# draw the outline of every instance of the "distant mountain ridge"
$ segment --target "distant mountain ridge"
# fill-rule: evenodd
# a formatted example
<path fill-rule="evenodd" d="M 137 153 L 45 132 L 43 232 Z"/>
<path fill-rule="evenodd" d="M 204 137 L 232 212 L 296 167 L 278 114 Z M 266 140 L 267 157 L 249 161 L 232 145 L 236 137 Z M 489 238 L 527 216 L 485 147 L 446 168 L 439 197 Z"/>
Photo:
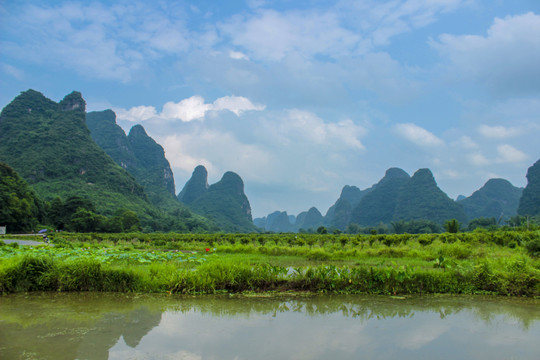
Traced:
<path fill-rule="evenodd" d="M 248 199 L 244 192 L 244 184 L 240 176 L 233 172 L 226 172 L 219 182 L 208 186 L 207 175 L 207 171 L 205 167 L 201 165 L 195 168 L 191 177 L 178 195 L 178 199 L 186 204 L 191 209 L 197 213 L 209 218 L 215 222 L 222 230 L 230 232 L 252 232 L 257 231 L 257 227 L 253 223 L 251 212 L 251 207 Z"/>
<path fill-rule="evenodd" d="M 404 184 L 399 193 L 393 218 L 394 221 L 403 220 L 407 221 L 412 220 L 429 220 L 442 225 L 446 220 L 455 219 L 462 223 L 468 222 L 462 206 L 451 199 L 438 187 L 432 173 L 429 169 L 420 169 Z"/>
<path fill-rule="evenodd" d="M 264 218 L 252 219 L 250 203 L 245 194 L 243 180 L 234 172 L 226 172 L 219 182 L 209 186 L 207 179 L 208 174 L 203 165 L 195 168 L 193 175 L 179 194 L 175 195 L 174 178 L 163 148 L 152 139 L 141 125 L 135 125 L 127 135 L 116 123 L 116 116 L 112 110 L 86 113 L 86 103 L 79 92 L 73 91 L 58 103 L 33 90 L 24 91 L 0 112 L 0 160 L 24 179 L 44 206 L 58 197 L 65 199 L 75 195 L 92 201 L 97 213 L 112 217 L 118 210 L 133 210 L 146 225 L 146 229 L 187 231 L 193 229 L 205 231 L 211 230 L 203 216 L 208 216 L 224 231 L 237 232 L 259 231 L 254 224 L 268 231 L 285 232 L 303 230 L 313 230 L 322 225 L 341 230 L 352 224 L 371 227 L 403 220 L 428 220 L 440 224 L 454 217 L 463 223 L 477 217 L 507 218 L 516 215 L 540 215 L 540 159 L 527 170 L 527 188 L 520 190 L 504 179 L 492 179 L 469 197 L 453 201 L 439 188 L 430 169 L 420 169 L 411 177 L 402 169 L 390 168 L 378 183 L 364 190 L 348 185 L 344 186 L 338 199 L 323 216 L 317 208 L 313 207 L 294 216 L 280 210 Z M 202 216 L 193 215 L 186 206 Z M 182 223 L 175 223 L 180 217 Z M 212 226 L 211 231 L 219 230 Z"/>
<path fill-rule="evenodd" d="M 356 207 L 352 210 L 350 222 L 363 226 L 374 226 L 380 223 L 384 223 L 389 224 L 394 218 L 398 198 L 402 189 L 411 177 L 403 170 L 399 168 L 389 168 L 386 172 L 384 177 L 376 184 L 372 186 L 371 191 L 362 198 Z"/>
<path fill-rule="evenodd" d="M 328 210 L 325 216 L 325 225 L 339 229 L 344 230 L 351 221 L 353 209 L 356 208 L 364 196 L 370 192 L 372 188 L 361 190 L 358 187 L 346 185 L 343 188 L 339 198 Z"/>
<path fill-rule="evenodd" d="M 478 190 L 468 197 L 457 201 L 462 205 L 469 220 L 482 217 L 491 218 L 498 220 L 507 219 L 517 214 L 518 205 L 524 189 L 515 187 L 508 181 L 504 179 L 490 179 Z"/>
<path fill-rule="evenodd" d="M 369 188 L 362 190 L 355 186 L 344 186 L 339 198 L 328 210 L 323 219 L 302 225 L 308 212 L 303 212 L 298 215 L 295 223 L 286 221 L 287 212 L 277 211 L 265 217 L 255 219 L 256 225 L 268 231 L 278 232 L 297 231 L 301 228 L 314 231 L 321 225 L 343 231 L 352 223 L 365 227 L 376 227 L 381 224 L 390 225 L 395 222 L 425 220 L 441 225 L 447 220 L 455 219 L 464 224 L 473 219 L 481 217 L 500 217 L 503 213 L 505 219 L 515 215 L 523 189 L 515 187 L 505 179 L 491 179 L 480 189 L 467 198 L 463 196 L 455 201 L 449 198 L 438 186 L 430 169 L 420 169 L 411 177 L 401 168 L 390 168 L 378 183 Z M 529 171 L 534 186 L 536 180 L 540 185 L 540 171 L 536 179 L 534 169 Z M 539 199 L 530 202 L 534 204 L 540 203 Z M 279 223 L 273 219 L 279 215 Z M 540 168 L 540 161 L 536 164 Z M 531 210 L 540 212 L 540 206 L 538 210 Z"/>

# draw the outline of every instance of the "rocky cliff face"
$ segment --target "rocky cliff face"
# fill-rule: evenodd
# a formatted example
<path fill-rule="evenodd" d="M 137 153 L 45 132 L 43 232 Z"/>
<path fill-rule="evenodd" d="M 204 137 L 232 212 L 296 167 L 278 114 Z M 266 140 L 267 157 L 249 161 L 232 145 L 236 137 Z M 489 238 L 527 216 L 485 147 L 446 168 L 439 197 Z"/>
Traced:
<path fill-rule="evenodd" d="M 540 214 L 540 159 L 536 163 L 529 168 L 526 175 L 528 182 L 524 190 L 519 202 L 518 213 L 520 215 L 536 215 Z"/>
<path fill-rule="evenodd" d="M 141 125 L 137 125 L 132 128 L 127 136 L 121 127 L 116 124 L 116 114 L 111 110 L 96 112 L 91 112 L 86 115 L 86 123 L 95 142 L 119 165 L 129 172 L 144 188 L 152 202 L 159 207 L 169 207 L 173 205 L 170 201 L 175 199 L 174 177 L 168 161 L 165 157 L 163 148 L 150 137 Z"/>
<path fill-rule="evenodd" d="M 86 113 L 86 103 L 82 97 L 82 93 L 75 91 L 65 97 L 59 104 L 62 111 L 77 111 L 82 113 Z"/>
<path fill-rule="evenodd" d="M 168 161 L 165 156 L 162 146 L 158 144 L 149 136 L 141 125 L 136 125 L 129 131 L 128 139 L 138 164 L 137 177 L 142 185 L 154 191 L 164 190 L 173 197 L 175 194 L 175 187 L 173 174 Z"/>
<path fill-rule="evenodd" d="M 95 142 L 118 164 L 123 168 L 132 173 L 137 166 L 137 160 L 133 151 L 130 143 L 124 131 L 116 122 L 116 114 L 111 110 L 88 112 L 86 118 L 86 123 Z"/>
<path fill-rule="evenodd" d="M 178 195 L 178 199 L 182 202 L 189 205 L 206 193 L 209 189 L 209 185 L 207 180 L 208 176 L 207 170 L 204 166 L 200 165 L 194 169 L 191 177 L 185 185 L 181 192 Z"/>

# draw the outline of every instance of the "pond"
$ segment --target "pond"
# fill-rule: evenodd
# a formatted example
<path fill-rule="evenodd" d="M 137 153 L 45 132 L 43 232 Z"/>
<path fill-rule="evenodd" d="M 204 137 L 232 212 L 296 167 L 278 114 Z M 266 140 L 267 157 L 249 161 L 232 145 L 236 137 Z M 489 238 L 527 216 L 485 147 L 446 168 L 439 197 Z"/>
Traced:
<path fill-rule="evenodd" d="M 402 298 L 383 296 L 299 296 L 178 296 L 88 293 L 32 293 L 0 296 L 0 359 L 333 359 L 540 359 L 540 300 L 475 296 L 422 296 Z"/>

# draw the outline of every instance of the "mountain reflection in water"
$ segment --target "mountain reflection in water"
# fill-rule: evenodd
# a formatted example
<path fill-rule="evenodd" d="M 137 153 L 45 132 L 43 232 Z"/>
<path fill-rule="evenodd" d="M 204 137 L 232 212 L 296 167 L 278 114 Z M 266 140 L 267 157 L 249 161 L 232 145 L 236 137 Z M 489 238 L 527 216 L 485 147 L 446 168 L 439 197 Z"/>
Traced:
<path fill-rule="evenodd" d="M 440 359 L 465 358 L 540 358 L 537 341 L 540 337 L 540 300 L 474 296 L 427 296 L 402 299 L 380 296 L 281 296 L 277 297 L 255 296 L 178 296 L 80 293 L 76 294 L 42 293 L 38 294 L 19 294 L 0 297 L 0 358 L 55 359 L 263 359 L 286 358 L 309 359 L 374 358 L 382 359 L 431 357 Z"/>

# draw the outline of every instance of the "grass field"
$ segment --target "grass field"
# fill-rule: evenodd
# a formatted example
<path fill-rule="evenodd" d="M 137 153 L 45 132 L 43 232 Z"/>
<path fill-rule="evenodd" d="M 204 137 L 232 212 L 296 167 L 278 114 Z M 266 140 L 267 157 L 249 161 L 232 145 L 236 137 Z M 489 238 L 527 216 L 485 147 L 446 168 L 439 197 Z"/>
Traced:
<path fill-rule="evenodd" d="M 0 245 L 0 293 L 28 291 L 96 291 L 189 293 L 310 291 L 316 292 L 390 294 L 448 293 L 487 294 L 540 297 L 540 261 L 538 257 L 540 232 L 478 232 L 454 234 L 390 235 L 237 234 L 76 234 L 62 233 L 50 237 L 54 246 L 30 246 Z"/>

